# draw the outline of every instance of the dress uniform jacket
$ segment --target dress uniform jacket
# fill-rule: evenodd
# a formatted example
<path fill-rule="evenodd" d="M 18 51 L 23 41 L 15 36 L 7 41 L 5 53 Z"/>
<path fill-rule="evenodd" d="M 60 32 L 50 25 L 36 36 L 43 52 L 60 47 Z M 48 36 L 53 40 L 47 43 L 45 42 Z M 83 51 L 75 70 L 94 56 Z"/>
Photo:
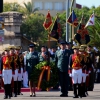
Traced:
<path fill-rule="evenodd" d="M 31 74 L 36 64 L 38 64 L 38 59 L 39 61 L 38 57 L 38 53 L 36 52 L 31 52 L 33 53 L 29 52 L 26 56 L 26 70 L 28 73 L 28 78 L 30 79 L 31 78 Z"/>
<path fill-rule="evenodd" d="M 56 64 L 58 68 L 61 72 L 68 72 L 68 67 L 69 61 L 69 57 L 71 53 L 70 54 L 70 50 L 65 49 L 64 51 L 60 50 L 57 50 L 55 54 L 55 58 Z"/>
<path fill-rule="evenodd" d="M 45 61 L 49 61 L 50 59 L 50 53 L 47 51 L 48 52 L 44 52 L 44 55 L 47 57 L 45 58 L 41 55 L 41 51 L 38 55 L 39 57 L 39 62 Z"/>

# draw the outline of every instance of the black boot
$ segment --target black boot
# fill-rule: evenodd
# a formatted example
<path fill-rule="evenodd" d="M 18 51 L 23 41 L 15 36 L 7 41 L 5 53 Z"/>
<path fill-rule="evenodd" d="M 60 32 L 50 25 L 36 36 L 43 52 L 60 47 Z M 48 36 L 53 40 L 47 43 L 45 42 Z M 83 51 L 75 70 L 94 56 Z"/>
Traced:
<path fill-rule="evenodd" d="M 78 84 L 78 94 L 79 98 L 82 98 L 82 91 L 81 84 Z"/>
<path fill-rule="evenodd" d="M 86 87 L 85 83 L 83 83 L 82 89 L 83 93 L 82 91 L 82 97 L 86 97 L 85 91 Z"/>
<path fill-rule="evenodd" d="M 17 97 L 17 81 L 14 81 L 14 97 Z"/>
<path fill-rule="evenodd" d="M 4 89 L 5 93 L 4 99 L 7 99 L 8 98 L 7 89 L 7 85 L 4 85 Z"/>
<path fill-rule="evenodd" d="M 88 95 L 88 87 L 86 86 L 85 89 L 85 93 L 87 97 Z"/>
<path fill-rule="evenodd" d="M 8 84 L 8 94 L 10 100 L 11 98 L 11 84 Z"/>
<path fill-rule="evenodd" d="M 76 85 L 77 86 L 78 85 L 74 84 L 73 85 L 73 90 L 74 94 L 73 98 L 78 98 L 77 91 Z"/>
<path fill-rule="evenodd" d="M 11 86 L 10 92 L 10 96 L 13 97 L 13 88 Z"/>
<path fill-rule="evenodd" d="M 18 88 L 17 92 L 19 93 L 16 94 L 20 95 L 21 85 L 21 81 L 18 81 Z"/>

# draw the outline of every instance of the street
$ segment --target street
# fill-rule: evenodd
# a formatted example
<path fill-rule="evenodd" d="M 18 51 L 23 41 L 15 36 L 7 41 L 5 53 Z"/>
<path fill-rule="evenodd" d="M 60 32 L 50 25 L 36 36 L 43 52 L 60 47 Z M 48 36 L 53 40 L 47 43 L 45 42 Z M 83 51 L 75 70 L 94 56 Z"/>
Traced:
<path fill-rule="evenodd" d="M 17 97 L 12 97 L 13 100 L 25 100 L 23 99 L 28 100 L 33 100 L 31 99 L 35 100 L 33 99 L 38 100 L 47 100 L 45 99 L 50 100 L 67 100 L 65 99 L 69 100 L 73 100 L 73 92 L 71 91 L 70 90 L 68 95 L 70 96 L 66 97 L 59 97 L 60 93 L 60 91 L 50 91 L 46 92 L 40 91 L 41 92 L 36 92 L 36 97 L 29 97 L 29 92 L 23 92 L 23 95 L 21 95 Z M 100 100 L 100 84 L 95 84 L 94 89 L 94 91 L 89 91 L 88 94 L 89 92 L 89 96 L 88 97 L 84 97 L 81 99 L 86 100 Z M 0 93 L 0 100 L 4 100 L 3 99 L 4 94 L 2 93 Z"/>

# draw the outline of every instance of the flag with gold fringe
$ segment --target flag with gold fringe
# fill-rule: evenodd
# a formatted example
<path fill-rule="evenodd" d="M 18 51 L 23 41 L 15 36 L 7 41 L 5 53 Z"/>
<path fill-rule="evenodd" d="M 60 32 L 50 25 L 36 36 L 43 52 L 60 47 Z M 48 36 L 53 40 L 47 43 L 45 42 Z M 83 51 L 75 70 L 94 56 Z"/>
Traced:
<path fill-rule="evenodd" d="M 50 14 L 50 12 L 49 10 L 46 16 L 45 20 L 43 24 L 43 27 L 46 29 L 44 30 L 48 30 L 52 24 L 52 18 Z"/>
<path fill-rule="evenodd" d="M 78 43 L 82 45 L 83 44 L 88 44 L 90 41 L 90 37 L 88 33 L 88 30 L 84 28 L 85 26 L 85 19 L 83 15 L 82 16 L 82 17 L 78 27 L 77 32 L 75 35 L 75 39 Z"/>
<path fill-rule="evenodd" d="M 73 10 L 70 15 L 68 19 L 67 18 L 67 23 L 68 23 L 75 27 L 78 25 L 78 20 L 76 15 L 74 11 L 75 10 Z"/>
<path fill-rule="evenodd" d="M 57 40 L 61 37 L 61 25 L 59 21 L 61 20 L 59 19 L 58 15 L 57 15 L 52 26 L 49 36 L 54 39 Z"/>

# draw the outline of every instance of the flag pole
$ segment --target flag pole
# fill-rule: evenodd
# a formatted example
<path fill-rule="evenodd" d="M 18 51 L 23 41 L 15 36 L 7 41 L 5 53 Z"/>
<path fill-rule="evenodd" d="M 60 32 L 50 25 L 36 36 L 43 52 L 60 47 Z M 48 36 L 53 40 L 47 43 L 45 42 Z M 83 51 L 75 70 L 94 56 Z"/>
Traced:
<path fill-rule="evenodd" d="M 72 42 L 72 40 L 74 37 L 74 27 L 72 26 L 70 26 L 70 40 L 68 41 Z M 74 3 L 74 0 L 72 0 L 71 4 L 70 13 L 72 12 Z"/>

